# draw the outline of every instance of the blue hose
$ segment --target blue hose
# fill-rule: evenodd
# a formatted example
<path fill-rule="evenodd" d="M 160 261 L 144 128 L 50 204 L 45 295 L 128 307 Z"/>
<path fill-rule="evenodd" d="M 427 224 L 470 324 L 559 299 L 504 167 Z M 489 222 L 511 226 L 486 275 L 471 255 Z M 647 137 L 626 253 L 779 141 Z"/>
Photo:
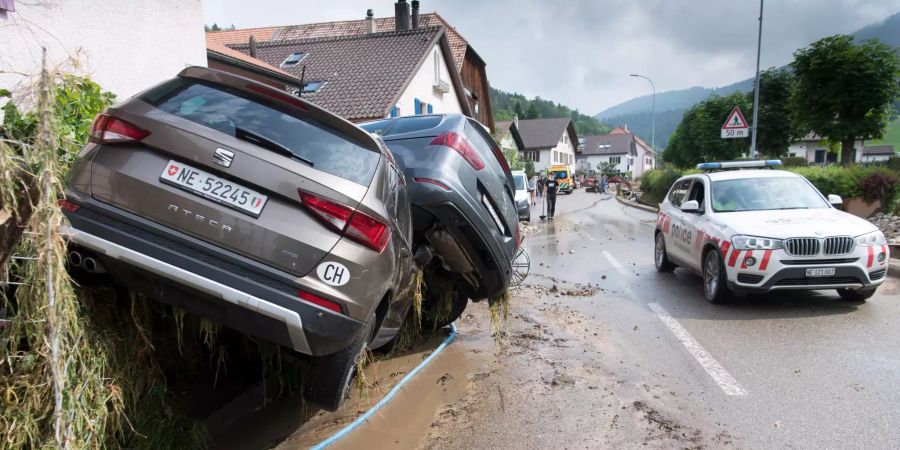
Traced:
<path fill-rule="evenodd" d="M 392 400 L 396 396 L 406 383 L 410 381 L 457 337 L 457 330 L 455 324 L 451 324 L 451 334 L 426 358 L 404 377 L 389 391 L 387 395 L 371 408 L 362 415 L 352 422 L 327 439 L 312 447 L 311 450 L 320 450 L 330 446 L 347 435 L 371 417 L 375 413 Z"/>

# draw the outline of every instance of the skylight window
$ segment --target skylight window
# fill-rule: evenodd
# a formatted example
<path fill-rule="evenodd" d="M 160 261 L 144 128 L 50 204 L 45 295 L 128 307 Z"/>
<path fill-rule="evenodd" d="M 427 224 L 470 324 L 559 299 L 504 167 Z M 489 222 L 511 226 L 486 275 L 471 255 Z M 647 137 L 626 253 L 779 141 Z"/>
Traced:
<path fill-rule="evenodd" d="M 281 64 L 282 67 L 295 66 L 307 56 L 307 53 L 299 52 L 294 52 L 287 57 Z"/>
<path fill-rule="evenodd" d="M 325 81 L 312 81 L 308 82 L 305 82 L 302 87 L 302 93 L 312 93 L 316 92 L 324 85 Z"/>

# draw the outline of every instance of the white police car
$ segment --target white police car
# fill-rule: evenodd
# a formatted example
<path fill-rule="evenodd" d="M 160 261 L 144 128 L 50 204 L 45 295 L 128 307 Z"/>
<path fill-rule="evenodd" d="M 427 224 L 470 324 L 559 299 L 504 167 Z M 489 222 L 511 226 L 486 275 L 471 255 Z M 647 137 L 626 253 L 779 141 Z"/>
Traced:
<path fill-rule="evenodd" d="M 732 292 L 764 292 L 793 289 L 814 290 L 835 289 L 844 300 L 862 301 L 870 297 L 885 278 L 888 269 L 889 251 L 884 235 L 869 222 L 836 209 L 834 205 L 841 205 L 841 198 L 835 195 L 823 196 L 805 177 L 782 170 L 773 170 L 782 163 L 776 160 L 705 163 L 697 166 L 706 173 L 685 176 L 676 181 L 660 206 L 655 233 L 655 265 L 660 272 L 672 271 L 677 266 L 702 274 L 705 297 L 714 304 L 726 301 Z"/>

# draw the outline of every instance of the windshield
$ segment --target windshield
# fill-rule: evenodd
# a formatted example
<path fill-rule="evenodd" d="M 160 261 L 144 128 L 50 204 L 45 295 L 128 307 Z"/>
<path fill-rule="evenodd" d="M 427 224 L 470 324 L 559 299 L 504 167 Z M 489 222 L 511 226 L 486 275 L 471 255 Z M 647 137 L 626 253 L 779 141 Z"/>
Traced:
<path fill-rule="evenodd" d="M 368 185 L 372 178 L 380 157 L 379 153 L 371 151 L 338 133 L 313 122 L 259 103 L 227 88 L 177 79 L 149 92 L 141 98 L 164 111 L 202 125 L 307 163 L 317 169 L 363 185 Z"/>
<path fill-rule="evenodd" d="M 525 177 L 521 175 L 515 174 L 513 177 L 515 185 L 515 190 L 519 191 L 520 190 L 524 190 L 526 189 L 525 184 Z"/>
<path fill-rule="evenodd" d="M 795 209 L 828 208 L 828 204 L 821 196 L 805 179 L 797 177 L 778 177 L 776 178 L 751 178 L 715 181 L 711 184 L 712 194 L 712 207 L 715 212 L 726 212 L 772 210 Z"/>
<path fill-rule="evenodd" d="M 559 171 L 553 171 L 552 173 L 554 177 L 554 179 L 559 180 L 563 179 L 568 178 L 568 172 L 563 170 Z"/>

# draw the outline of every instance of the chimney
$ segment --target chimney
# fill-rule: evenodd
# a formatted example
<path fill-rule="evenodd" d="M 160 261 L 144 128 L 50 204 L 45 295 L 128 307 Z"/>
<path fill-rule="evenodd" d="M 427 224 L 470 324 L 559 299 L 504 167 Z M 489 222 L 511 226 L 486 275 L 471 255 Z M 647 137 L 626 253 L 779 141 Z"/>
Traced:
<path fill-rule="evenodd" d="M 518 115 L 516 114 L 514 114 L 513 121 L 513 123 L 518 130 L 519 120 Z"/>
<path fill-rule="evenodd" d="M 249 38 L 249 52 L 251 57 L 256 58 L 257 56 L 257 44 L 256 39 L 252 34 Z"/>
<path fill-rule="evenodd" d="M 375 31 L 375 27 L 374 14 L 373 9 L 369 9 L 367 10 L 366 19 L 366 32 L 369 33 L 374 33 Z"/>
<path fill-rule="evenodd" d="M 411 4 L 412 6 L 412 29 L 415 30 L 419 28 L 419 18 L 420 0 L 412 0 Z"/>
<path fill-rule="evenodd" d="M 404 0 L 398 0 L 395 4 L 395 31 L 408 31 L 410 28 L 410 11 L 409 4 Z"/>

